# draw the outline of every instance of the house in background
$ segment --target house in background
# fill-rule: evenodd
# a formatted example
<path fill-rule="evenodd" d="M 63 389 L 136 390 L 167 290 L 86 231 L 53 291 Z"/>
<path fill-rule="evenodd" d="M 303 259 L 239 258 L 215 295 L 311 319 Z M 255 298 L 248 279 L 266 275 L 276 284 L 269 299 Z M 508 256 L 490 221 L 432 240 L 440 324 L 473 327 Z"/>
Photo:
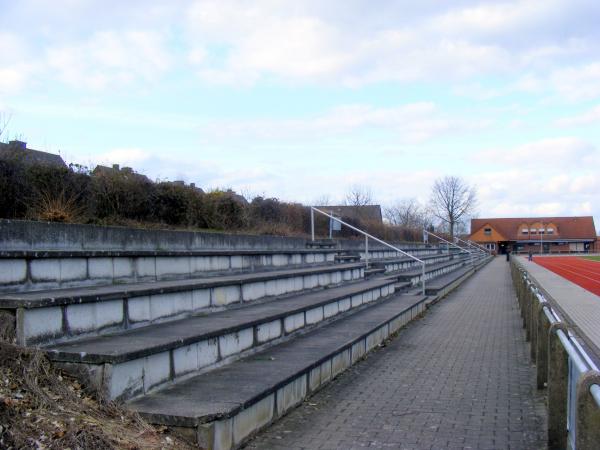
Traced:
<path fill-rule="evenodd" d="M 0 143 L 0 158 L 19 161 L 26 165 L 42 165 L 63 168 L 67 168 L 66 164 L 60 155 L 45 152 L 27 148 L 26 142 L 15 140 L 5 143 Z"/>
<path fill-rule="evenodd" d="M 593 217 L 589 216 L 579 217 L 549 217 L 527 218 L 487 218 L 471 220 L 471 232 L 469 239 L 498 254 L 503 254 L 509 250 L 516 253 L 528 253 L 530 250 L 535 253 L 589 252 L 594 250 L 597 238 Z"/>

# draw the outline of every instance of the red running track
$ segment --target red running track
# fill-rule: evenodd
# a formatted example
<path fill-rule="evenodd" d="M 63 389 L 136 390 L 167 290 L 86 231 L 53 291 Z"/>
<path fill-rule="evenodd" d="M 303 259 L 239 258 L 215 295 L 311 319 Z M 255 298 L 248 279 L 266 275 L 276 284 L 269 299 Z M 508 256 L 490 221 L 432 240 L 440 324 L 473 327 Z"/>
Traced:
<path fill-rule="evenodd" d="M 556 257 L 544 257 L 534 256 L 533 260 L 538 264 L 570 281 L 599 296 L 600 296 L 600 262 L 572 256 Z"/>

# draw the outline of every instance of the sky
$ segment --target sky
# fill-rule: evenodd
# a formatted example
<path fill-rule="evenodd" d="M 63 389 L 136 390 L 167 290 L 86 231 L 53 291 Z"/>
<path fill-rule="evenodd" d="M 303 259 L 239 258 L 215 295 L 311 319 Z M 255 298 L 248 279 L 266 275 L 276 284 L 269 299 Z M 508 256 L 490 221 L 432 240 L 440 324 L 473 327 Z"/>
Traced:
<path fill-rule="evenodd" d="M 327 197 L 335 204 L 356 184 L 370 188 L 376 201 L 386 207 L 408 197 L 427 202 L 434 179 L 447 175 L 459 176 L 478 190 L 478 217 L 510 217 L 552 215 L 593 215 L 600 229 L 600 4 L 597 0 L 446 1 L 268 0 L 216 0 L 186 1 L 0 0 L 0 114 L 11 119 L 3 139 L 21 138 L 32 148 L 61 154 L 66 161 L 90 166 L 115 163 L 130 166 L 154 179 L 194 182 L 205 189 L 230 188 L 248 196 L 258 195 L 308 203 Z"/>

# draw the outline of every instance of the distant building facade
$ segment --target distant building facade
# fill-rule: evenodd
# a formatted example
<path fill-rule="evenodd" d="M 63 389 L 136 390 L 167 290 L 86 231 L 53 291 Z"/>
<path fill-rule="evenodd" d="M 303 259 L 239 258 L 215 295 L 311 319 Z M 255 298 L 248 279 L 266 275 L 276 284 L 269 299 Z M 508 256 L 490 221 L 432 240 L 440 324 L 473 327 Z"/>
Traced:
<path fill-rule="evenodd" d="M 60 155 L 45 152 L 27 148 L 26 142 L 14 140 L 7 143 L 0 143 L 0 158 L 10 160 L 21 162 L 26 165 L 42 165 L 63 168 L 67 168 L 66 164 Z"/>
<path fill-rule="evenodd" d="M 471 220 L 471 232 L 469 239 L 498 254 L 502 254 L 508 251 L 519 253 L 527 253 L 531 251 L 535 253 L 586 252 L 594 251 L 597 239 L 593 216 L 581 216 L 579 217 L 549 217 L 527 218 L 488 218 Z"/>

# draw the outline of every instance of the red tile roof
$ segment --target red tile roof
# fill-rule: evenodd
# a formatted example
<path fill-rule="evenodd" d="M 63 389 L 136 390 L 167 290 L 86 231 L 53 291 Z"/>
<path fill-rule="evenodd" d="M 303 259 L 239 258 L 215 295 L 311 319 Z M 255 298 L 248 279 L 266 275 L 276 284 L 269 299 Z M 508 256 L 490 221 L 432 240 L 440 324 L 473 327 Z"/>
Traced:
<path fill-rule="evenodd" d="M 519 228 L 522 224 L 532 224 L 538 222 L 545 224 L 554 224 L 558 229 L 556 235 L 544 235 L 544 240 L 548 241 L 553 240 L 565 240 L 569 239 L 596 240 L 596 231 L 593 218 L 592 216 L 581 216 L 579 217 L 543 217 L 521 218 L 480 218 L 471 220 L 471 234 L 473 234 L 486 225 L 489 225 L 504 236 L 509 240 L 527 240 L 530 238 L 518 234 Z"/>

